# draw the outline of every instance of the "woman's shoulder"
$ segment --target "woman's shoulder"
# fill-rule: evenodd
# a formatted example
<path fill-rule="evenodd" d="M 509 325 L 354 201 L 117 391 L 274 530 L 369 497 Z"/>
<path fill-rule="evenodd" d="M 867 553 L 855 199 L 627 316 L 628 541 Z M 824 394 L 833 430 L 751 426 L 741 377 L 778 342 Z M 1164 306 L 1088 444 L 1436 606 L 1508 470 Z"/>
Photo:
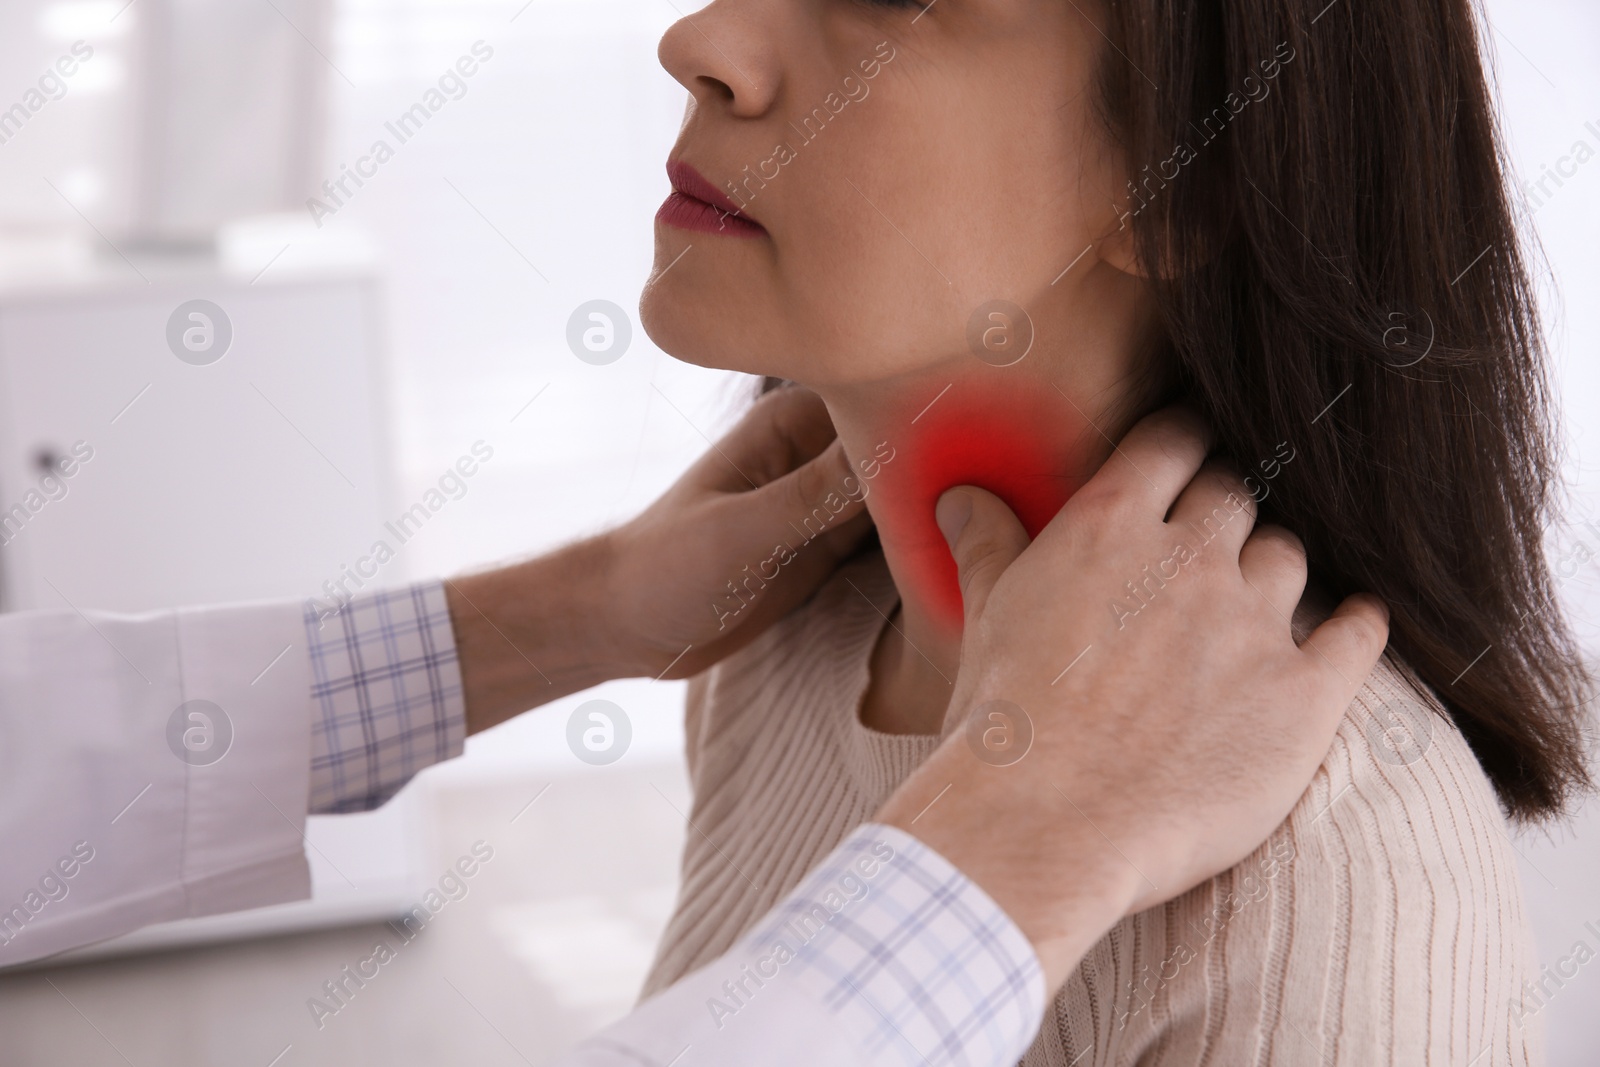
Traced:
<path fill-rule="evenodd" d="M 1428 859 L 1457 866 L 1486 860 L 1485 841 L 1508 849 L 1507 823 L 1490 781 L 1436 693 L 1392 649 L 1385 652 L 1360 685 L 1340 722 L 1333 744 L 1311 785 L 1284 826 L 1296 840 L 1336 850 L 1331 834 L 1357 835 L 1370 846 L 1380 841 L 1396 852 L 1395 861 Z M 1332 612 L 1332 599 L 1313 588 L 1295 613 L 1292 629 L 1300 641 Z"/>
<path fill-rule="evenodd" d="M 1492 785 L 1463 735 L 1434 693 L 1391 651 L 1372 669 L 1347 709 L 1329 751 L 1310 788 L 1293 811 L 1285 827 L 1309 862 L 1349 866 L 1352 849 L 1373 863 L 1356 863 L 1353 873 L 1390 881 L 1413 872 L 1454 875 L 1461 890 L 1481 893 L 1496 881 L 1480 877 L 1482 869 L 1496 865 L 1513 869 L 1507 823 Z"/>
<path fill-rule="evenodd" d="M 1495 791 L 1464 737 L 1433 692 L 1390 652 L 1371 671 L 1344 715 L 1328 754 L 1309 788 L 1276 836 L 1255 859 L 1264 905 L 1251 923 L 1281 957 L 1285 977 L 1293 965 L 1310 971 L 1307 999 L 1338 1018 L 1339 1062 L 1372 1062 L 1379 1053 L 1399 1052 L 1401 1062 L 1471 1061 L 1492 1044 L 1498 1051 L 1482 1062 L 1522 1064 L 1539 1061 L 1540 1034 L 1519 1006 L 1524 982 L 1538 977 L 1515 851 Z M 1226 880 L 1232 890 L 1247 881 L 1250 867 Z M 1472 1019 L 1461 1016 L 1462 1002 L 1480 1005 Z M 1286 977 L 1282 988 L 1293 998 L 1293 983 Z M 1268 983 L 1269 968 L 1257 980 Z"/>

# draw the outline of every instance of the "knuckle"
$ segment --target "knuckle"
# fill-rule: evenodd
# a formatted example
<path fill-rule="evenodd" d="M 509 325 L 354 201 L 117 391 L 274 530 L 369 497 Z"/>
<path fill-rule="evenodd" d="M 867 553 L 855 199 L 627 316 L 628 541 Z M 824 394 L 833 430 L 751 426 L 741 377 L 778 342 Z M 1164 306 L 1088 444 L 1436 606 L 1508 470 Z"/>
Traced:
<path fill-rule="evenodd" d="M 970 600 L 969 592 L 973 583 L 1003 563 L 1001 546 L 990 538 L 975 539 L 973 544 L 962 546 L 962 562 L 958 569 L 959 586 L 965 603 Z"/>
<path fill-rule="evenodd" d="M 1254 498 L 1241 475 L 1231 464 L 1217 461 L 1208 461 L 1204 471 L 1206 479 L 1212 489 L 1231 505 L 1254 508 Z"/>
<path fill-rule="evenodd" d="M 1370 654 L 1380 652 L 1387 642 L 1386 628 L 1380 627 L 1366 612 L 1350 616 L 1353 626 L 1353 639 L 1362 651 Z"/>
<path fill-rule="evenodd" d="M 1234 556 L 1219 544 L 1209 544 L 1201 543 L 1195 552 L 1192 567 L 1202 577 L 1209 587 L 1218 583 L 1226 583 L 1230 586 L 1239 573 Z"/>
<path fill-rule="evenodd" d="M 1111 481 L 1091 482 L 1082 488 L 1072 499 L 1077 505 L 1081 520 L 1090 529 L 1119 525 L 1128 519 L 1136 509 L 1138 494 L 1131 486 Z"/>
<path fill-rule="evenodd" d="M 1303 541 L 1292 531 L 1285 527 L 1275 523 L 1269 523 L 1258 527 L 1253 536 L 1265 542 L 1271 543 L 1279 550 L 1290 552 L 1303 562 L 1307 556 Z"/>
<path fill-rule="evenodd" d="M 1205 456 L 1205 440 L 1198 431 L 1181 420 L 1171 420 L 1160 425 L 1157 430 L 1157 441 L 1163 453 L 1172 458 L 1185 460 L 1194 456 Z"/>
<path fill-rule="evenodd" d="M 820 504 L 823 496 L 819 473 L 811 463 L 797 469 L 790 478 L 785 479 L 788 486 L 787 495 L 794 510 L 802 514 L 808 513 L 812 508 Z"/>
<path fill-rule="evenodd" d="M 985 532 L 965 538 L 961 546 L 964 564 L 962 570 L 979 571 L 991 565 L 1002 556 L 1003 550 L 1002 546 L 996 538 Z"/>
<path fill-rule="evenodd" d="M 1280 527 L 1266 527 L 1252 535 L 1256 541 L 1256 550 L 1264 566 L 1275 575 L 1286 575 L 1303 574 L 1307 568 L 1307 559 L 1303 545 L 1292 533 Z"/>
<path fill-rule="evenodd" d="M 1205 421 L 1194 409 L 1185 405 L 1175 405 L 1163 409 L 1150 416 L 1148 426 L 1155 441 L 1164 449 L 1178 449 L 1189 452 L 1206 450 L 1208 434 Z"/>

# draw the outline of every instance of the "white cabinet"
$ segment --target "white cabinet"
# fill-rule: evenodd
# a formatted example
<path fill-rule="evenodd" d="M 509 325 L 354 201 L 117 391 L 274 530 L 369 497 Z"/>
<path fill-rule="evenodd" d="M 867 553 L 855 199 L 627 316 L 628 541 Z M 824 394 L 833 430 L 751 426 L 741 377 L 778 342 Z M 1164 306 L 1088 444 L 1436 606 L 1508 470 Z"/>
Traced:
<path fill-rule="evenodd" d="M 257 285 L 194 274 L 141 282 L 82 281 L 71 286 L 0 290 L 0 520 L 8 514 L 0 556 L 5 609 L 62 608 L 64 598 L 81 607 L 134 611 L 224 599 L 309 595 L 381 532 L 388 490 L 376 373 L 377 283 L 360 276 Z M 167 345 L 168 321 L 176 309 L 198 299 L 222 309 L 215 340 L 232 327 L 227 353 L 207 366 L 184 362 Z M 54 492 L 41 482 L 41 457 L 71 453 L 91 453 Z"/>

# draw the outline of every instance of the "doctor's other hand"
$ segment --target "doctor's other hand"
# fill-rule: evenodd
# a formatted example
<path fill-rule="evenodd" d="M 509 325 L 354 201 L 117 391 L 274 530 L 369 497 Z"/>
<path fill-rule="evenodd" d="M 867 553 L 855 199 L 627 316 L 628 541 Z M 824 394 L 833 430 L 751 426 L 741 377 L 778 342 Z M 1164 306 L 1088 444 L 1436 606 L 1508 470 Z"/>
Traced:
<path fill-rule="evenodd" d="M 872 528 L 863 503 L 869 481 L 850 467 L 821 398 L 809 390 L 791 385 L 762 396 L 736 425 L 644 512 L 618 528 L 524 563 L 449 580 L 446 591 L 460 655 L 468 733 L 482 730 L 539 704 L 617 677 L 690 677 L 751 641 L 809 596 Z"/>
<path fill-rule="evenodd" d="M 619 652 L 633 674 L 679 678 L 692 676 L 748 643 L 806 599 L 856 547 L 872 525 L 863 503 L 870 482 L 851 469 L 821 398 L 804 387 L 787 386 L 761 396 L 737 425 L 708 451 L 666 493 L 632 521 L 606 535 L 611 555 L 608 580 Z"/>
<path fill-rule="evenodd" d="M 1074 495 L 1031 545 L 1019 521 L 996 496 L 967 486 L 943 494 L 936 515 L 958 563 L 965 614 L 960 666 L 946 720 L 946 741 L 890 799 L 875 820 L 899 827 L 934 847 L 990 894 L 1035 945 L 1050 989 L 1058 988 L 1084 953 L 1120 918 L 1172 898 L 1245 859 L 1288 816 L 1327 753 L 1341 717 L 1386 646 L 1388 609 L 1372 595 L 1352 595 L 1299 644 L 1289 622 L 1308 580 L 1303 547 L 1288 530 L 1255 524 L 1255 502 L 1234 472 L 1206 460 L 1208 433 L 1193 412 L 1168 408 L 1137 423 L 1113 458 Z"/>

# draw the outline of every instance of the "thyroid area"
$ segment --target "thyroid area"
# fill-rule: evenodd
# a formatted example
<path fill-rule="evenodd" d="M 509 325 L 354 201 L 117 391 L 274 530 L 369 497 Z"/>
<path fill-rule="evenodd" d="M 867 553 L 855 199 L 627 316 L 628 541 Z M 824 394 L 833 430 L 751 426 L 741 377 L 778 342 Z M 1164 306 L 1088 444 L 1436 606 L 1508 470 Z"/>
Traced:
<path fill-rule="evenodd" d="M 956 565 L 934 517 L 938 497 L 953 486 L 972 485 L 994 493 L 1014 511 L 1031 539 L 1038 535 L 1076 490 L 1083 476 L 1082 435 L 1087 425 L 1068 400 L 1052 388 L 1007 389 L 958 383 L 889 438 L 896 451 L 875 488 L 873 514 L 884 542 L 892 551 L 899 581 L 912 583 L 939 622 L 960 630 L 962 602 Z"/>

